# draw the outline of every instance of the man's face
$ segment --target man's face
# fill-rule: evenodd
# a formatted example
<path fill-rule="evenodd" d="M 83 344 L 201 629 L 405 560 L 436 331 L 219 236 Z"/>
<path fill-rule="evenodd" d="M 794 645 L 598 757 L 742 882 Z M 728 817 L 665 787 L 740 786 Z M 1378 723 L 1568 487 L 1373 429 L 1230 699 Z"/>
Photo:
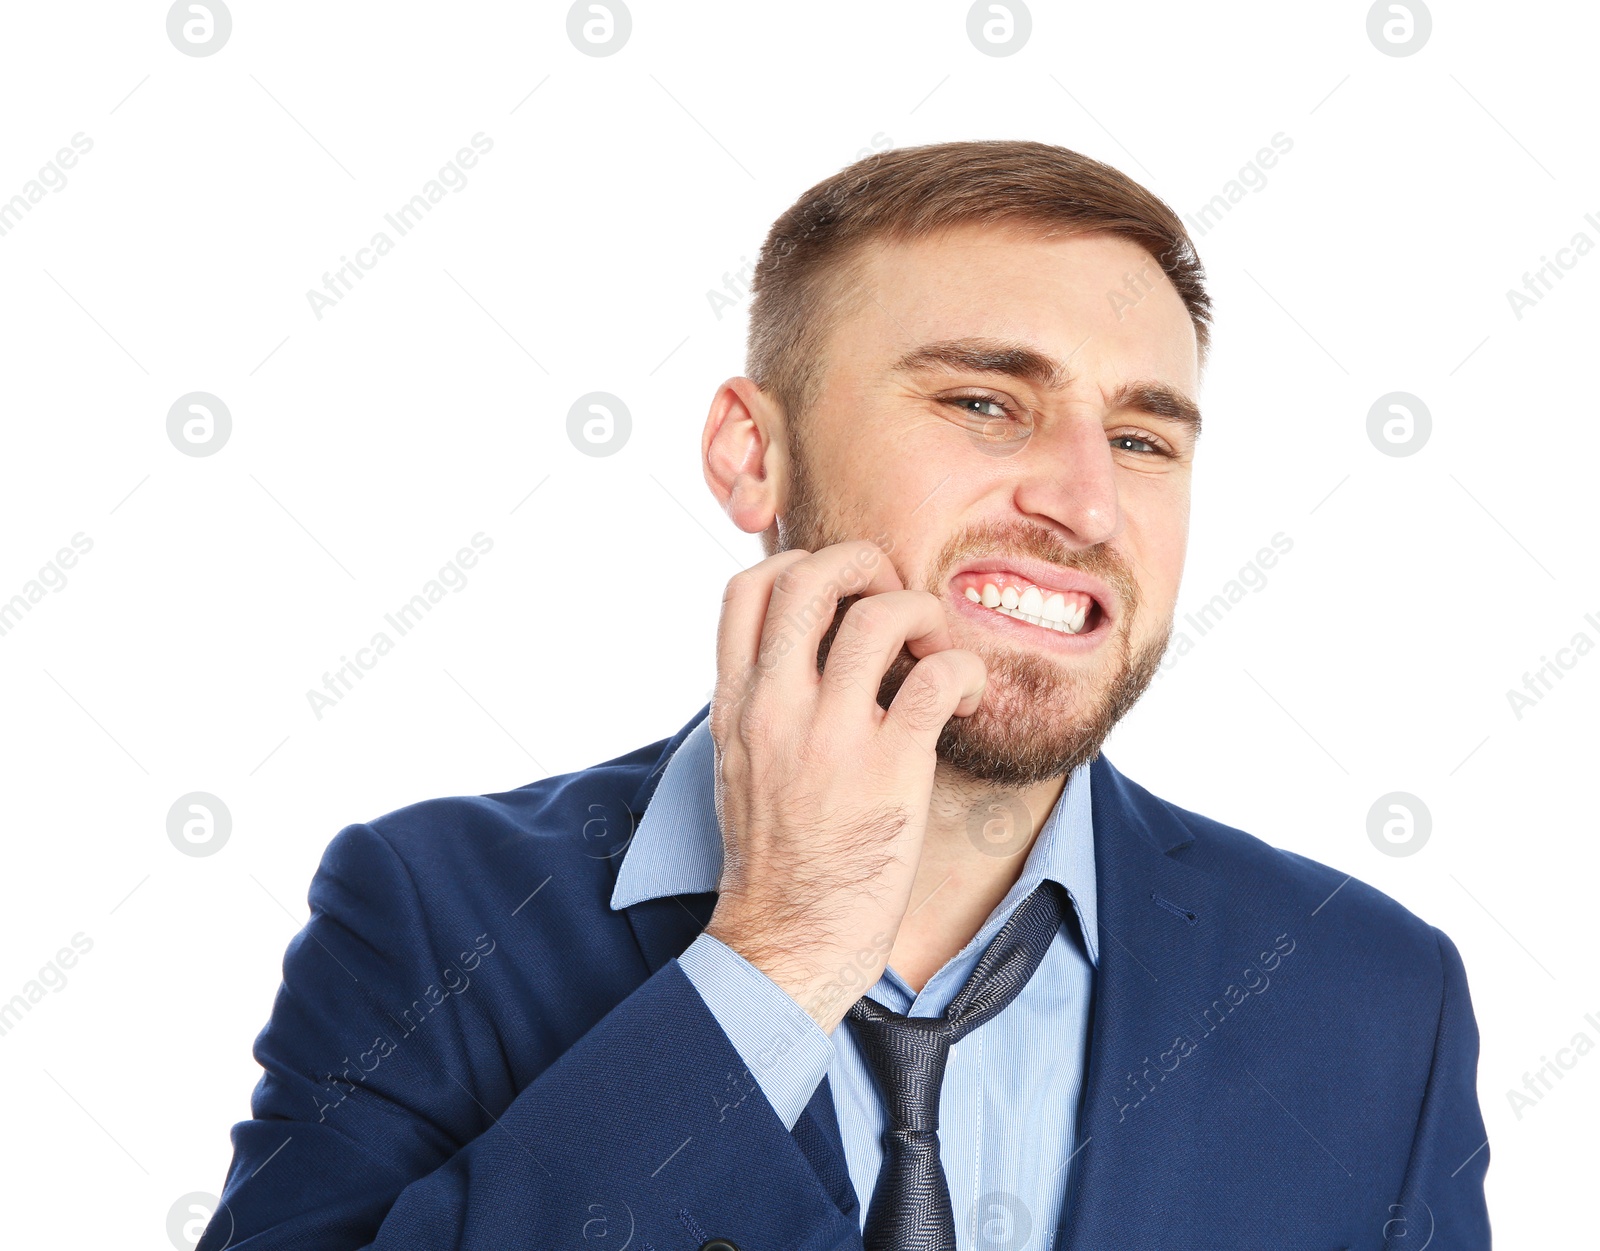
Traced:
<path fill-rule="evenodd" d="M 800 456 L 778 524 L 780 548 L 814 550 L 845 539 L 868 538 L 883 547 L 905 586 L 934 593 L 944 604 L 955 645 L 978 652 L 988 666 L 988 686 L 977 713 L 949 721 L 939 742 L 940 759 L 996 784 L 1023 788 L 1056 777 L 1095 755 L 1113 725 L 1147 687 L 1168 641 L 1185 552 L 1199 387 L 1196 340 L 1189 313 L 1153 258 L 1135 244 L 1103 233 L 1057 237 L 991 227 L 960 227 L 914 243 L 877 245 L 867 257 L 863 305 L 831 331 L 818 400 L 797 425 Z M 903 649 L 879 693 L 885 708 L 916 661 Z M 823 657 L 846 608 L 846 600 L 826 638 Z"/>

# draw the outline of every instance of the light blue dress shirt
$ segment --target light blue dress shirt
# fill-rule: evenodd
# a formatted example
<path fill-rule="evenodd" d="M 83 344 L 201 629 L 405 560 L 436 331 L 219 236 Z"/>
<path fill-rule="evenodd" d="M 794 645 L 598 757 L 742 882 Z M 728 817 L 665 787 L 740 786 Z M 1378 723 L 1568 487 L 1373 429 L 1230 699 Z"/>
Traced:
<path fill-rule="evenodd" d="M 1021 901 L 1047 876 L 1068 888 L 1088 949 L 1086 953 L 1063 925 L 1034 975 L 1008 1008 L 952 1046 L 940 1098 L 940 1157 L 948 1180 L 959 1247 L 1032 1251 L 1051 1247 L 1070 1189 L 1098 944 L 1089 765 L 1074 770 L 1027 856 L 1020 877 L 970 942 L 915 992 L 890 966 L 870 988 L 846 965 L 839 982 L 846 1003 L 867 994 L 889 1009 L 914 1018 L 939 1016 L 964 984 L 984 950 Z M 791 1130 L 824 1076 L 828 1076 L 863 1226 L 883 1159 L 881 1136 L 888 1120 L 879 1090 L 846 1020 L 829 1036 L 784 989 L 722 942 L 702 932 L 678 960 L 786 1127 Z M 673 754 L 623 859 L 610 905 L 615 910 L 649 898 L 716 890 L 722 866 L 722 839 L 714 801 L 714 748 L 707 721 L 700 722 Z"/>

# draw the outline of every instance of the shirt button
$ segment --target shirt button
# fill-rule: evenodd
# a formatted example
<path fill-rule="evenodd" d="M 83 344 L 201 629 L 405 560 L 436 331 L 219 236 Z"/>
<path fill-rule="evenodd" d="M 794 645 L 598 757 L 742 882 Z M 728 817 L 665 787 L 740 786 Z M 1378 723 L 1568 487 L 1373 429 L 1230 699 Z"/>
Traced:
<path fill-rule="evenodd" d="M 729 1240 L 721 1238 L 712 1238 L 701 1245 L 698 1251 L 739 1251 L 738 1246 Z"/>

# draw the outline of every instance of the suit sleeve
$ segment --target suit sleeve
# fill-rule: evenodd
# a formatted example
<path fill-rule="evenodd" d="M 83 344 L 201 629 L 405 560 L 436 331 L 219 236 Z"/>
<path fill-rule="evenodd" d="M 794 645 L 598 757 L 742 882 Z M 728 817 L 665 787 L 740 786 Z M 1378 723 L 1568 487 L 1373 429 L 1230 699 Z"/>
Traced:
<path fill-rule="evenodd" d="M 792 1130 L 830 1066 L 836 1050 L 833 1041 L 790 994 L 759 969 L 714 936 L 703 933 L 694 939 L 677 962 L 701 995 L 786 1128 Z"/>
<path fill-rule="evenodd" d="M 838 1210 L 737 1050 L 675 959 L 667 962 L 519 1090 L 507 1088 L 505 1056 L 517 1041 L 492 1034 L 488 1022 L 440 1018 L 385 1052 L 372 1037 L 377 1012 L 405 1003 L 439 977 L 440 964 L 409 870 L 384 837 L 369 825 L 352 825 L 331 842 L 310 888 L 311 918 L 285 951 L 282 985 L 253 1051 L 264 1072 L 251 1098 L 252 1119 L 236 1124 L 224 1192 L 197 1251 L 418 1251 L 632 1245 L 638 1251 L 695 1251 L 707 1238 L 726 1238 L 743 1247 L 861 1248 L 858 1224 Z"/>
<path fill-rule="evenodd" d="M 1431 1229 L 1433 1245 L 1457 1251 L 1489 1251 L 1491 1239 L 1484 1187 L 1490 1152 L 1476 1091 L 1479 1037 L 1463 963 L 1456 947 L 1444 933 L 1435 929 L 1443 972 L 1443 992 L 1433 1057 L 1402 1192 L 1385 1227 L 1385 1246 L 1396 1250 L 1421 1246 Z"/>

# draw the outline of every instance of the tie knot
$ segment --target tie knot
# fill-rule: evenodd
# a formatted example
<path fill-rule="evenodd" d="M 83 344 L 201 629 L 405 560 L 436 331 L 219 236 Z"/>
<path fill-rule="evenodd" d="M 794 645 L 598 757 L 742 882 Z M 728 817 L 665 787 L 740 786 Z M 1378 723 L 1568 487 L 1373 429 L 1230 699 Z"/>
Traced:
<path fill-rule="evenodd" d="M 955 1029 L 944 1017 L 908 1017 L 890 1010 L 864 996 L 851 1007 L 846 1016 L 852 1021 L 857 1043 L 884 1096 L 890 1131 L 936 1132 L 938 1128 L 939 1094 Z"/>

